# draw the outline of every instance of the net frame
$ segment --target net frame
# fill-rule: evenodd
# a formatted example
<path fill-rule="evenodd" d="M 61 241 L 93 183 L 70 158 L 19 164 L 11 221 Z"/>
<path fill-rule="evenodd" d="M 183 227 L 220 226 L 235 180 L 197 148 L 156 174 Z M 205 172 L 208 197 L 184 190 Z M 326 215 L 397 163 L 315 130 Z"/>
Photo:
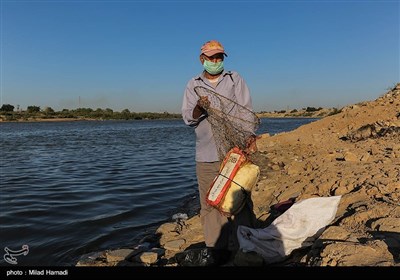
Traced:
<path fill-rule="evenodd" d="M 219 158 L 222 162 L 226 155 L 233 147 L 237 147 L 242 150 L 246 150 L 248 143 L 248 139 L 255 136 L 255 132 L 258 128 L 260 124 L 260 120 L 254 112 L 238 103 L 234 100 L 228 98 L 214 91 L 203 86 L 196 86 L 194 90 L 199 99 L 202 98 L 207 97 L 208 101 L 203 106 L 207 113 L 207 120 L 211 126 L 217 148 Z"/>

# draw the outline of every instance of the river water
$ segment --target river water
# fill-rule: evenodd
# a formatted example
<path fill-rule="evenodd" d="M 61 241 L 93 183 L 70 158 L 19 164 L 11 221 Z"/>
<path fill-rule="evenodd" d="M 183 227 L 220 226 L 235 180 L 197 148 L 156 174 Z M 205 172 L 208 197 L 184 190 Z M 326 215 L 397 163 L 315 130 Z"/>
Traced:
<path fill-rule="evenodd" d="M 79 257 L 86 253 L 135 244 L 146 235 L 151 233 L 162 223 L 171 221 L 171 217 L 186 205 L 197 201 L 197 189 L 195 173 L 194 150 L 195 138 L 193 129 L 184 125 L 182 120 L 136 120 L 132 121 L 88 121 L 0 123 L 0 253 L 0 265 L 9 265 L 3 257 L 6 249 L 21 250 L 23 245 L 29 245 L 29 253 L 18 257 L 18 265 L 34 265 L 65 266 L 74 265 Z M 275 119 L 263 118 L 257 134 L 268 133 L 272 134 L 292 130 L 301 125 L 317 120 L 294 118 Z"/>

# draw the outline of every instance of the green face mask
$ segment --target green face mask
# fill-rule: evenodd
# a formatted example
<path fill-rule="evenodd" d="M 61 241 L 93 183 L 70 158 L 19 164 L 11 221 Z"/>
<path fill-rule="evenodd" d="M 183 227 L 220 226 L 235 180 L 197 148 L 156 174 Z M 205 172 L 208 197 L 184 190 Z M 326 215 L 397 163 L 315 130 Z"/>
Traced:
<path fill-rule="evenodd" d="M 204 68 L 209 74 L 214 75 L 221 73 L 224 69 L 223 61 L 217 62 L 216 63 L 206 60 L 204 60 L 203 66 Z"/>

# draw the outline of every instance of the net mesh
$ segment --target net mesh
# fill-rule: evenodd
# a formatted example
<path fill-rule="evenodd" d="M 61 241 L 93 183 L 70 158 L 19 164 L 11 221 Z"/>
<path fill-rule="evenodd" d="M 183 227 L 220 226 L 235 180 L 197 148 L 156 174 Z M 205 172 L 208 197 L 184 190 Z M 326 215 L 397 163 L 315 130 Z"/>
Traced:
<path fill-rule="evenodd" d="M 242 150 L 246 149 L 248 138 L 255 135 L 255 131 L 259 128 L 260 120 L 254 112 L 239 104 L 235 101 L 221 95 L 216 92 L 201 86 L 194 87 L 194 89 L 199 98 L 207 97 L 208 101 L 204 107 L 208 115 L 207 119 L 211 126 L 217 148 L 219 158 L 222 162 L 229 150 L 236 146 Z"/>

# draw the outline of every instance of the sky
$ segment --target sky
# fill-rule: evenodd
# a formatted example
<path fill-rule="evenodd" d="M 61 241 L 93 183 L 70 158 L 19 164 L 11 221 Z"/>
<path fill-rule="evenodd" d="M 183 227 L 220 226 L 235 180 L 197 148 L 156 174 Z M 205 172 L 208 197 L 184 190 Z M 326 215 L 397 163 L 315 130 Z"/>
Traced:
<path fill-rule="evenodd" d="M 222 43 L 228 56 L 224 62 L 226 70 L 236 71 L 245 79 L 251 94 L 255 112 L 321 107 L 337 108 L 378 98 L 400 81 L 400 1 L 379 0 L 335 1 L 324 0 L 314 1 L 301 0 L 283 1 L 220 1 L 216 0 L 156 1 L 44 0 L 40 1 L 0 0 L 0 82 L 0 105 L 9 104 L 24 111 L 29 106 L 50 107 L 55 110 L 84 108 L 122 110 L 127 109 L 133 112 L 158 112 L 181 113 L 182 98 L 187 82 L 203 70 L 199 57 L 201 45 L 208 40 L 217 40 Z"/>

